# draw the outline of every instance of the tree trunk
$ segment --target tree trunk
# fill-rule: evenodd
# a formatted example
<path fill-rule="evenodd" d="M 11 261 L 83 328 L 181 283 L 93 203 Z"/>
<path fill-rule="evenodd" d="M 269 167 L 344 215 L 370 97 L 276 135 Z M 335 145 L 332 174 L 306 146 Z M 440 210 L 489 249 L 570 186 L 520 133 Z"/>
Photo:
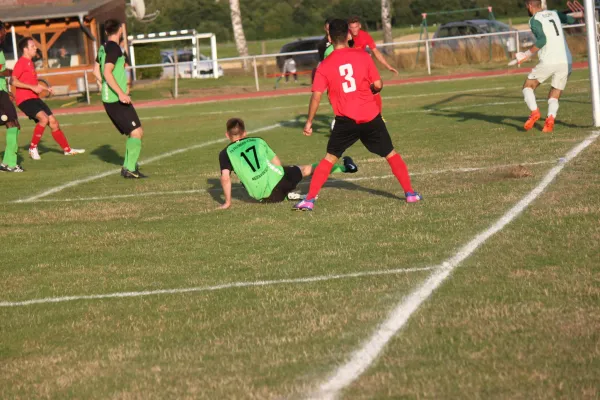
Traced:
<path fill-rule="evenodd" d="M 232 26 L 237 49 L 240 56 L 248 56 L 248 49 L 246 40 L 243 28 L 239 0 L 229 0 L 230 4 Z M 249 70 L 249 64 L 248 60 L 244 60 L 244 69 Z"/>
<path fill-rule="evenodd" d="M 381 15 L 382 19 L 383 39 L 383 43 L 392 43 L 393 41 L 391 21 L 391 9 L 390 0 L 381 0 Z M 390 47 L 385 47 L 384 52 L 388 53 L 388 50 L 394 50 Z"/>

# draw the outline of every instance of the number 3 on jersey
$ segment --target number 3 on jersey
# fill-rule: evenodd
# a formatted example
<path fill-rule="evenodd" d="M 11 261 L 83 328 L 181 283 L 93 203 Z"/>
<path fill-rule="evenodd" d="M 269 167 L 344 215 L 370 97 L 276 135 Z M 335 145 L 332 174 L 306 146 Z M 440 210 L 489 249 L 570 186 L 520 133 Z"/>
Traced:
<path fill-rule="evenodd" d="M 348 93 L 356 91 L 357 87 L 356 82 L 353 76 L 353 69 L 351 64 L 344 64 L 339 67 L 339 71 L 341 76 L 345 78 L 346 82 L 342 82 L 342 86 L 344 93 Z"/>

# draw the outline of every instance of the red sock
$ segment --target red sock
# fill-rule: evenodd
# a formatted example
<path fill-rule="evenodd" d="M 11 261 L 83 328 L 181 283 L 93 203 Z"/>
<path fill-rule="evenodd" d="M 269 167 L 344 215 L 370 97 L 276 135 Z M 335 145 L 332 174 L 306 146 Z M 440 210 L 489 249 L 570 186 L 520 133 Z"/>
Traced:
<path fill-rule="evenodd" d="M 36 148 L 39 143 L 46 127 L 38 124 L 36 124 L 33 134 L 30 146 L 30 148 Z"/>
<path fill-rule="evenodd" d="M 393 173 L 398 180 L 403 189 L 405 193 L 408 192 L 413 192 L 410 179 L 406 165 L 403 160 L 398 153 L 387 159 Z"/>
<path fill-rule="evenodd" d="M 379 109 L 380 115 L 382 112 L 382 99 L 380 94 L 379 93 L 374 96 L 375 98 L 376 103 Z"/>
<path fill-rule="evenodd" d="M 327 180 L 332 168 L 333 168 L 333 163 L 325 159 L 322 159 L 314 171 L 312 177 L 308 193 L 306 197 L 306 200 L 315 199 L 318 194 L 320 190 Z"/>
<path fill-rule="evenodd" d="M 63 132 L 59 129 L 57 130 L 52 132 L 52 135 L 54 139 L 65 152 L 67 152 L 71 150 L 71 149 L 65 136 Z"/>

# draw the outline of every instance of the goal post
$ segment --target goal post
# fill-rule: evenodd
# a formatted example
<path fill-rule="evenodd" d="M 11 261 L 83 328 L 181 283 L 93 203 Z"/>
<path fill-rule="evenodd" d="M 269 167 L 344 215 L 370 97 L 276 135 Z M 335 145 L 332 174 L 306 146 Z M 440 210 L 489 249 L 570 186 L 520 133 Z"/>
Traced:
<path fill-rule="evenodd" d="M 593 122 L 595 127 L 600 127 L 600 97 L 599 60 L 598 53 L 599 49 L 598 44 L 598 37 L 595 5 L 593 0 L 584 0 L 585 11 L 584 14 L 587 33 L 588 59 L 589 70 L 592 100 L 592 104 Z"/>
<path fill-rule="evenodd" d="M 193 56 L 191 73 L 193 78 L 202 77 L 199 73 L 199 46 L 199 41 L 209 39 L 210 43 L 211 51 L 210 61 L 212 62 L 212 75 L 216 80 L 219 76 L 219 70 L 217 60 L 217 50 L 216 35 L 213 33 L 199 33 L 195 30 L 182 30 L 176 31 L 154 33 L 133 35 L 128 35 L 130 57 L 132 65 L 133 75 L 134 80 L 136 80 L 136 74 L 135 45 L 153 43 L 179 41 L 190 41 L 192 54 Z"/>

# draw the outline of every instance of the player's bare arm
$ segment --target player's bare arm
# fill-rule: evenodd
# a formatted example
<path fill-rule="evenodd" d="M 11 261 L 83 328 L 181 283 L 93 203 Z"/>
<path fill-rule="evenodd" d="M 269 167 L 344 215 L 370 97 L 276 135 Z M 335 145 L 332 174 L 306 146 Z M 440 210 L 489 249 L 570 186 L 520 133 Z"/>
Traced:
<path fill-rule="evenodd" d="M 399 72 L 389 64 L 381 52 L 376 48 L 375 47 L 372 51 L 378 61 L 385 66 L 385 68 L 397 75 L 399 74 Z"/>
<path fill-rule="evenodd" d="M 231 175 L 229 170 L 226 169 L 221 171 L 221 177 L 220 179 L 224 194 L 225 198 L 225 203 L 218 208 L 220 209 L 228 209 L 231 205 L 231 193 L 232 189 L 231 180 Z"/>
<path fill-rule="evenodd" d="M 377 80 L 370 84 L 371 92 L 374 94 L 380 93 L 383 88 L 383 84 L 382 80 Z"/>
<path fill-rule="evenodd" d="M 114 77 L 113 72 L 115 65 L 111 63 L 105 63 L 105 72 L 104 76 L 107 84 L 119 97 L 119 101 L 126 104 L 130 104 L 131 100 L 129 96 L 121 90 Z"/>
<path fill-rule="evenodd" d="M 307 121 L 304 128 L 303 134 L 306 136 L 312 136 L 312 123 L 317 113 L 322 96 L 322 92 L 313 92 L 310 100 L 308 116 Z"/>
<path fill-rule="evenodd" d="M 102 78 L 100 70 L 100 64 L 97 62 L 95 62 L 93 70 L 93 74 L 96 80 L 96 82 L 99 88 L 101 87 L 102 83 Z"/>
<path fill-rule="evenodd" d="M 39 85 L 32 85 L 22 82 L 17 78 L 14 75 L 11 79 L 11 84 L 17 88 L 28 89 L 38 94 L 39 94 L 46 89 L 42 86 L 38 84 Z"/>
<path fill-rule="evenodd" d="M 12 69 L 7 69 L 5 70 L 0 72 L 0 76 L 6 77 L 10 77 L 12 74 Z M 0 64 L 0 68 L 2 67 Z"/>
<path fill-rule="evenodd" d="M 277 157 L 279 156 L 274 156 L 272 160 L 271 161 L 270 160 L 271 164 L 278 166 L 282 166 L 282 164 L 279 158 Z"/>

